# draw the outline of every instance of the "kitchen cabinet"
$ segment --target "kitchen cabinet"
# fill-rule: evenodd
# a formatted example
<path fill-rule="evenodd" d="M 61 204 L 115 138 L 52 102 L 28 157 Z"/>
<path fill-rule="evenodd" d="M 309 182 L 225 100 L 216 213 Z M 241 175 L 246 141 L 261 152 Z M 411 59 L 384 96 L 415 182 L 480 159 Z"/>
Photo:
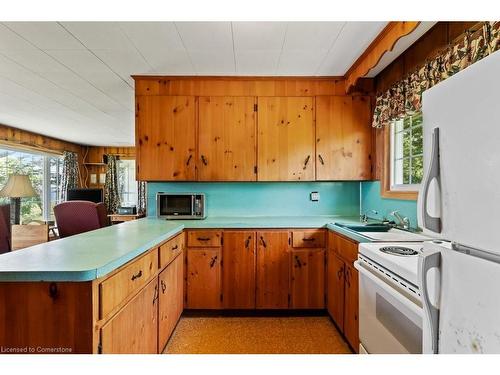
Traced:
<path fill-rule="evenodd" d="M 371 178 L 371 150 L 372 144 L 371 109 L 370 96 L 317 96 L 316 100 L 316 180 L 367 180 Z"/>
<path fill-rule="evenodd" d="M 118 313 L 101 328 L 101 347 L 102 353 L 107 354 L 133 353 L 142 354 L 156 354 L 158 349 L 157 346 L 158 322 L 157 318 L 158 310 L 158 280 L 155 278 L 143 289 Z"/>
<path fill-rule="evenodd" d="M 164 349 L 183 311 L 183 285 L 184 281 L 183 270 L 184 260 L 182 254 L 178 254 L 174 260 L 159 274 L 159 300 L 158 309 L 159 313 L 158 342 L 158 348 L 160 352 Z"/>
<path fill-rule="evenodd" d="M 190 309 L 220 309 L 222 293 L 221 286 L 221 248 L 188 248 L 187 253 L 187 300 L 186 307 Z"/>
<path fill-rule="evenodd" d="M 196 108 L 195 97 L 191 96 L 136 96 L 136 175 L 138 180 L 151 181 L 196 181 Z"/>
<path fill-rule="evenodd" d="M 290 282 L 291 296 L 290 307 L 294 309 L 323 309 L 325 306 L 325 249 L 308 249 L 298 250 L 294 249 L 291 253 L 291 277 Z"/>
<path fill-rule="evenodd" d="M 357 258 L 357 249 L 358 243 L 335 233 L 329 232 L 328 239 L 328 248 L 327 277 L 328 281 L 327 304 L 327 309 L 330 315 L 346 338 L 351 347 L 357 352 L 359 349 L 359 306 L 358 273 L 354 267 L 353 263 Z"/>
<path fill-rule="evenodd" d="M 223 279 L 222 283 L 223 287 L 223 308 L 234 309 L 255 309 L 256 271 L 256 255 L 255 232 L 251 231 L 225 231 L 222 252 L 223 261 L 222 270 Z"/>
<path fill-rule="evenodd" d="M 285 230 L 283 231 L 276 230 L 274 231 L 260 231 L 256 232 L 257 250 L 256 287 L 256 309 L 287 309 L 289 305 L 289 250 L 290 232 Z"/>
<path fill-rule="evenodd" d="M 256 175 L 256 97 L 229 97 L 223 96 L 221 97 L 200 97 L 199 101 L 198 176 L 198 181 L 256 181 Z"/>
<path fill-rule="evenodd" d="M 310 181 L 315 180 L 315 153 L 314 98 L 310 97 L 258 97 L 258 181 L 296 181 L 301 180 Z"/>

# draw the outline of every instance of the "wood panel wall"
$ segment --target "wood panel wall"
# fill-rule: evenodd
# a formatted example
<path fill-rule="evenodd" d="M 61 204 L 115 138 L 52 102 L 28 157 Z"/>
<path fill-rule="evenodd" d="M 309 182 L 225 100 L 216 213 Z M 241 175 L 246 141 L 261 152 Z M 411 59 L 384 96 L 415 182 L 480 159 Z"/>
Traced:
<path fill-rule="evenodd" d="M 102 188 L 103 184 L 99 184 L 99 174 L 106 172 L 106 167 L 103 161 L 103 155 L 115 155 L 123 159 L 135 159 L 136 152 L 135 151 L 135 147 L 123 147 L 101 146 L 87 146 L 84 152 L 84 160 L 82 176 L 83 180 L 83 184 L 85 187 L 98 188 Z M 97 184 L 90 184 L 90 174 L 97 174 Z"/>
<path fill-rule="evenodd" d="M 399 80 L 403 79 L 407 74 L 425 62 L 425 60 L 433 56 L 462 34 L 468 29 L 475 25 L 480 21 L 473 21 L 471 22 L 439 22 L 434 26 L 387 67 L 375 77 L 375 90 L 377 93 L 385 91 L 393 84 Z M 386 139 L 383 129 L 374 129 L 373 134 L 373 144 L 375 148 L 372 153 L 374 156 L 374 174 L 373 178 L 381 181 L 384 167 L 384 159 L 385 149 L 384 144 Z"/>

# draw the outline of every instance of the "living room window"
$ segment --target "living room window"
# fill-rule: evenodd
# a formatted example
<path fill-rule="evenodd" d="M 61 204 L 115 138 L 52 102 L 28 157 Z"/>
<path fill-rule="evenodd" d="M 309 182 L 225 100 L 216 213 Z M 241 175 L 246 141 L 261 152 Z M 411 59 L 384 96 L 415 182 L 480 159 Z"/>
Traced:
<path fill-rule="evenodd" d="M 132 206 L 137 205 L 137 196 L 138 198 L 137 183 L 135 173 L 136 169 L 135 160 L 133 159 L 119 159 L 117 164 L 118 172 L 118 185 L 120 196 L 121 206 Z"/>
<path fill-rule="evenodd" d="M 21 208 L 21 223 L 26 224 L 35 220 L 47 221 L 54 220 L 53 212 L 53 208 L 58 202 L 63 161 L 61 156 L 37 152 L 33 152 L 1 146 L 0 150 L 0 186 L 4 186 L 8 179 L 9 175 L 15 173 L 29 175 L 33 187 L 39 194 L 35 197 L 22 199 Z M 9 198 L 0 198 L 0 204 L 9 204 Z"/>

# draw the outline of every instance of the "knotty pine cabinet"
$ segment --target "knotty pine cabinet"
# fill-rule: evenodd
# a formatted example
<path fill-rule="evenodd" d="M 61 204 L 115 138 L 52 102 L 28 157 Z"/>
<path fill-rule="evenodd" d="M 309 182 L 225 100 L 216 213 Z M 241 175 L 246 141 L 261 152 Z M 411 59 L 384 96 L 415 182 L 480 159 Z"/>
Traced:
<path fill-rule="evenodd" d="M 191 309 L 219 309 L 222 307 L 221 270 L 221 248 L 187 248 L 187 280 L 186 284 L 187 294 L 186 308 Z"/>
<path fill-rule="evenodd" d="M 256 254 L 255 231 L 224 231 L 222 254 L 223 263 L 222 270 L 223 279 L 222 283 L 223 287 L 223 291 L 222 296 L 223 300 L 222 307 L 228 309 L 255 309 L 256 271 Z"/>
<path fill-rule="evenodd" d="M 202 97 L 198 98 L 199 105 L 198 158 L 198 181 L 257 181 L 256 165 L 256 97 L 222 97 Z"/>
<path fill-rule="evenodd" d="M 291 253 L 291 258 L 290 299 L 290 307 L 294 309 L 323 309 L 325 306 L 325 249 L 303 249 L 299 250 L 295 249 Z"/>
<path fill-rule="evenodd" d="M 316 180 L 366 180 L 371 178 L 372 160 L 371 161 L 372 131 L 370 125 L 371 111 L 370 96 L 317 96 L 316 100 Z"/>
<path fill-rule="evenodd" d="M 289 285 L 290 263 L 289 254 L 290 232 L 286 230 L 270 230 L 256 232 L 257 250 L 256 287 L 256 309 L 287 309 L 289 306 Z"/>
<path fill-rule="evenodd" d="M 196 100 L 194 96 L 136 96 L 136 175 L 138 180 L 149 181 L 196 181 L 196 131 L 197 127 L 196 116 Z"/>
<path fill-rule="evenodd" d="M 357 352 L 359 349 L 359 307 L 358 272 L 354 267 L 353 262 L 357 259 L 358 243 L 330 231 L 328 241 L 327 282 L 327 309 L 330 315 L 353 349 Z"/>
<path fill-rule="evenodd" d="M 314 166 L 315 150 L 314 97 L 258 97 L 258 177 L 259 181 L 315 181 L 315 170 Z"/>

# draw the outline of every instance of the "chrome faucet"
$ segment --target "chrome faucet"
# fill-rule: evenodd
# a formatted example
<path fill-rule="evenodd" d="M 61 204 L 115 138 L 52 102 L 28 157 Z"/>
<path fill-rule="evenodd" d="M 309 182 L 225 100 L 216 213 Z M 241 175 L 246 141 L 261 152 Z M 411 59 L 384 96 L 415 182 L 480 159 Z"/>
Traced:
<path fill-rule="evenodd" d="M 365 213 L 361 215 L 361 220 L 363 223 L 367 223 L 369 217 L 368 217 L 367 213 Z M 368 212 L 374 213 L 376 216 L 378 213 L 378 211 L 374 210 L 369 210 Z"/>
<path fill-rule="evenodd" d="M 397 210 L 390 212 L 390 215 L 395 217 L 399 222 L 399 225 L 395 225 L 407 230 L 411 229 L 410 228 L 410 219 L 407 217 L 403 217 L 401 214 L 400 215 L 398 210 Z"/>

